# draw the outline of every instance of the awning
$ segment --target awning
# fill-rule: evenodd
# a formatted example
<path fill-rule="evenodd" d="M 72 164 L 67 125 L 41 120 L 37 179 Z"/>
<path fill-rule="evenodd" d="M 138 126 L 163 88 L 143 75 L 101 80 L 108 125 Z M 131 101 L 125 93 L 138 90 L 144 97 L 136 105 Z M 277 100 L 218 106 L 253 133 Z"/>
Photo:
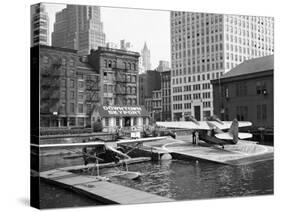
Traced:
<path fill-rule="evenodd" d="M 123 117 L 127 116 L 132 117 L 148 117 L 149 115 L 144 106 L 99 106 L 97 109 L 100 116 L 103 117 Z"/>

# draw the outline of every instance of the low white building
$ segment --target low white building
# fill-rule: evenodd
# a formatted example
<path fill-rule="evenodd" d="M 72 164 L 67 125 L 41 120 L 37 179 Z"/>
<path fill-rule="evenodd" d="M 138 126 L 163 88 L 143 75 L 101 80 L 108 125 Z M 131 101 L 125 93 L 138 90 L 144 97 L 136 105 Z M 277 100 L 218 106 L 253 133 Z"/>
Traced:
<path fill-rule="evenodd" d="M 103 132 L 116 132 L 117 128 L 119 128 L 125 131 L 130 131 L 134 130 L 142 132 L 145 127 L 149 125 L 149 115 L 144 106 L 100 106 L 98 107 L 97 107 L 92 116 L 94 121 L 100 120 L 102 124 L 103 128 Z"/>

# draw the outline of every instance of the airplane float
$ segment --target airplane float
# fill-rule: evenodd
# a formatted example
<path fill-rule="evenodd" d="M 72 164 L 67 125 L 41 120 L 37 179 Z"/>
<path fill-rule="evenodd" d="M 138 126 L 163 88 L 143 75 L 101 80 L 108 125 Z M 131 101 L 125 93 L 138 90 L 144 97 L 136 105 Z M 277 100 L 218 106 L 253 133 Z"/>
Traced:
<path fill-rule="evenodd" d="M 206 121 L 198 121 L 191 116 L 188 116 L 189 121 L 165 122 L 156 122 L 157 125 L 162 127 L 169 128 L 173 128 L 186 129 L 190 130 L 197 131 L 199 135 L 199 139 L 209 144 L 222 146 L 223 150 L 225 145 L 236 145 L 239 139 L 245 139 L 252 138 L 252 134 L 248 133 L 243 133 L 239 132 L 239 127 L 244 127 L 251 126 L 253 123 L 246 121 L 239 121 L 238 123 L 237 118 L 232 121 L 222 121 L 215 116 L 211 117 Z M 229 129 L 228 132 L 222 131 Z"/>

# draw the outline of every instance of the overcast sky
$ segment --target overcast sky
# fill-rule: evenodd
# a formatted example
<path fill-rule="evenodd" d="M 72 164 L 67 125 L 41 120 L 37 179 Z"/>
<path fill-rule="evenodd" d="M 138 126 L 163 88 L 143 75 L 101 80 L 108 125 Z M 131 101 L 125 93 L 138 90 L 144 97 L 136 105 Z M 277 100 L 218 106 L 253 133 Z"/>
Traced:
<path fill-rule="evenodd" d="M 145 41 L 147 45 L 150 50 L 152 67 L 153 69 L 157 67 L 159 60 L 166 60 L 170 62 L 170 28 L 169 23 L 170 13 L 167 11 L 147 10 L 120 8 L 101 7 L 101 19 L 103 23 L 104 27 L 104 31 L 106 35 L 106 42 L 112 42 L 119 44 L 120 40 L 124 39 L 132 44 L 133 46 L 132 50 L 140 52 L 143 47 Z M 50 34 L 53 30 L 53 24 L 55 20 L 55 13 L 61 10 L 66 7 L 64 4 L 56 4 L 46 3 L 46 10 L 48 13 L 50 21 Z"/>

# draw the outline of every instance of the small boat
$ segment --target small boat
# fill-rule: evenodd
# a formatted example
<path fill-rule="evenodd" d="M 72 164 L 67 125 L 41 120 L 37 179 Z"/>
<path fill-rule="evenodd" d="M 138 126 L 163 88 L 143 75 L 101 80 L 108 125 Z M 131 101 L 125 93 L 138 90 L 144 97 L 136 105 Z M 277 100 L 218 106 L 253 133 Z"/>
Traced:
<path fill-rule="evenodd" d="M 133 180 L 138 179 L 141 175 L 141 173 L 140 172 L 124 171 L 120 171 L 120 173 L 116 173 L 116 175 L 114 176 L 126 179 Z"/>
<path fill-rule="evenodd" d="M 110 173 L 109 173 L 104 176 L 109 177 L 119 177 L 125 179 L 133 180 L 138 179 L 141 175 L 141 173 L 140 172 L 124 171 L 116 171 L 118 172 Z"/>

